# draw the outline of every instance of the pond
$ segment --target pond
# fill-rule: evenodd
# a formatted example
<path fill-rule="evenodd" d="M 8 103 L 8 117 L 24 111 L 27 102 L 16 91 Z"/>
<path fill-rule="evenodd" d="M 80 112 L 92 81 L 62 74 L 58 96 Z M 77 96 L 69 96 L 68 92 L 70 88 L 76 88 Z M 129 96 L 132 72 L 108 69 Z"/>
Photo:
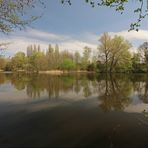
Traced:
<path fill-rule="evenodd" d="M 109 75 L 101 74 L 74 74 L 60 75 L 30 74 L 0 74 L 0 147 L 59 147 L 89 147 L 112 148 L 148 148 L 148 75 L 138 74 L 128 74 L 130 75 L 120 74 Z"/>

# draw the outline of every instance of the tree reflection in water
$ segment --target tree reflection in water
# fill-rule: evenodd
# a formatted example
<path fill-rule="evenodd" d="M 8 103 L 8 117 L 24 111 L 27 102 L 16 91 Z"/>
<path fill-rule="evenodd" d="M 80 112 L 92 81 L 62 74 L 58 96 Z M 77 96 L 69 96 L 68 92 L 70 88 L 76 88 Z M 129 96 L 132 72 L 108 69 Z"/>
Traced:
<path fill-rule="evenodd" d="M 132 78 L 135 80 L 135 79 L 138 81 L 134 81 L 134 89 L 138 94 L 139 99 L 143 101 L 141 102 L 148 103 L 148 74 L 146 75 L 137 75 L 139 76 L 135 75 L 136 76 Z"/>
<path fill-rule="evenodd" d="M 4 74 L 0 74 L 0 85 L 4 83 L 5 83 L 6 79 L 6 78 Z"/>
<path fill-rule="evenodd" d="M 145 102 L 143 103 L 148 103 L 148 75 L 135 75 L 115 74 L 111 75 L 99 74 L 78 74 L 74 75 L 74 74 L 55 76 L 51 75 L 47 75 L 41 74 L 42 75 L 34 74 L 21 74 L 19 73 L 15 74 L 0 74 L 0 83 L 1 85 L 7 81 L 8 79 L 14 87 L 18 90 L 25 90 L 27 95 L 32 98 L 40 98 L 42 93 L 48 94 L 49 99 L 50 98 L 59 98 L 61 94 L 74 93 L 78 95 L 78 97 L 80 96 L 87 97 L 85 98 L 92 97 L 95 93 L 98 99 L 99 105 L 103 110 L 104 111 L 118 110 L 122 110 L 127 106 L 130 104 L 133 93 L 137 93 L 137 95 L 141 101 Z"/>
<path fill-rule="evenodd" d="M 130 101 L 130 96 L 132 88 L 132 83 L 127 77 L 123 77 L 121 78 L 116 75 L 106 75 L 106 77 L 104 81 L 103 79 L 101 83 L 100 83 L 102 91 L 100 92 L 99 99 L 101 102 L 100 106 L 104 111 L 117 110 L 122 110 L 127 106 L 129 105 Z"/>

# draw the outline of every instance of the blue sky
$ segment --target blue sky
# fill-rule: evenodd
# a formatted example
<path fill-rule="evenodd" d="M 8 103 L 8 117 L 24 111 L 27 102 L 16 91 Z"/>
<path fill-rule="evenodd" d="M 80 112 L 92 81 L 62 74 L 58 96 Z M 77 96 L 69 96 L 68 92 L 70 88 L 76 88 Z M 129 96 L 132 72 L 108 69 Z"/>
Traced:
<path fill-rule="evenodd" d="M 113 9 L 103 7 L 99 7 L 91 8 L 91 6 L 85 3 L 85 0 L 72 0 L 72 6 L 66 5 L 62 5 L 59 0 L 44 0 L 46 8 L 44 9 L 38 6 L 33 10 L 28 12 L 33 15 L 38 15 L 43 14 L 43 16 L 39 19 L 33 23 L 26 30 L 22 31 L 17 30 L 9 35 L 0 34 L 1 42 L 8 41 L 12 43 L 8 46 L 8 50 L 5 53 L 7 56 L 12 55 L 18 51 L 25 51 L 27 46 L 30 44 L 41 44 L 42 49 L 46 49 L 48 46 L 48 44 L 59 44 L 61 50 L 67 49 L 72 51 L 78 50 L 82 51 L 84 46 L 89 46 L 93 49 L 96 49 L 98 44 L 99 44 L 98 40 L 103 32 L 108 32 L 112 35 L 121 35 L 127 39 L 133 44 L 134 48 L 138 47 L 141 43 L 148 40 L 148 19 L 146 18 L 141 24 L 141 29 L 138 33 L 133 31 L 131 32 L 126 32 L 129 28 L 130 23 L 136 20 L 135 14 L 133 13 L 134 7 L 138 4 L 132 1 L 126 6 L 126 12 L 122 15 Z"/>

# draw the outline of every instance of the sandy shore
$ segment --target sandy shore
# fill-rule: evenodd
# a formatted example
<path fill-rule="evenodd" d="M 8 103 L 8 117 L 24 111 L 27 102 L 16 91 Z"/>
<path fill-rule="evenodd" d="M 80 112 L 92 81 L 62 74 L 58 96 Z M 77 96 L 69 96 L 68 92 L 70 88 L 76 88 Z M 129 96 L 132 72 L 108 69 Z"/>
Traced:
<path fill-rule="evenodd" d="M 48 71 L 39 71 L 39 74 L 51 74 L 58 75 L 63 74 L 76 73 L 94 73 L 96 72 L 84 71 L 67 71 L 55 70 L 52 70 Z"/>
<path fill-rule="evenodd" d="M 65 74 L 78 73 L 96 73 L 92 71 L 68 71 L 54 70 L 50 70 L 48 71 L 39 71 L 38 74 L 45 74 L 58 75 Z M 29 72 L 23 71 L 13 71 L 15 72 L 11 71 L 4 71 L 0 70 L 0 73 L 37 73 L 35 72 L 30 72 L 28 71 Z"/>

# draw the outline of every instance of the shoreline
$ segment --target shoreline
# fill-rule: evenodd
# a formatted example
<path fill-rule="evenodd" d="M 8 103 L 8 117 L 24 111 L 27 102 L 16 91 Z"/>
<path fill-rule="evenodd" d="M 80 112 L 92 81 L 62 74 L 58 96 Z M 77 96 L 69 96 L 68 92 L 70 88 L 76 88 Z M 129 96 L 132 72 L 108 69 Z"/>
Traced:
<path fill-rule="evenodd" d="M 0 70 L 0 75 L 1 73 L 8 74 L 18 73 L 31 74 L 45 74 L 56 75 L 71 74 L 94 74 L 98 73 L 103 74 L 124 74 L 122 73 L 127 74 L 148 74 L 148 73 L 142 72 L 127 72 L 129 73 L 125 72 L 115 72 L 109 73 L 103 72 L 89 71 L 84 70 L 74 71 L 69 71 L 55 70 L 41 71 L 36 72 L 28 71 L 21 70 L 17 71 L 6 71 Z"/>
<path fill-rule="evenodd" d="M 0 73 L 10 74 L 13 73 L 21 73 L 32 74 L 36 74 L 34 73 L 39 74 L 44 74 L 59 75 L 66 74 L 81 73 L 97 73 L 94 71 L 67 71 L 55 70 L 41 71 L 35 72 L 31 72 L 27 71 L 29 72 L 25 71 L 20 70 L 22 71 L 1 71 L 0 69 Z"/>

